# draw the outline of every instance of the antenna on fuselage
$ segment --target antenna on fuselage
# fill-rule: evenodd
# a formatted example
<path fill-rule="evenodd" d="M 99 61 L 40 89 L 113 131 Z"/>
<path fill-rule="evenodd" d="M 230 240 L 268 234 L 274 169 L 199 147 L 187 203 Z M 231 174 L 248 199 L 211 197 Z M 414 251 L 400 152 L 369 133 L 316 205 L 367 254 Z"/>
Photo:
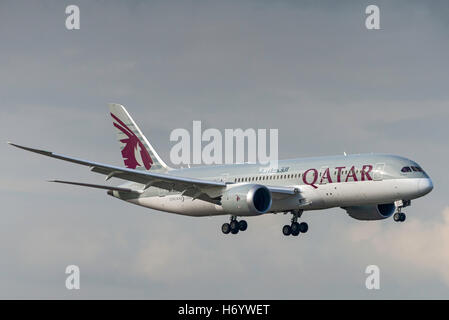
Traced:
<path fill-rule="evenodd" d="M 343 152 L 344 156 L 347 156 L 347 153 L 345 151 Z"/>

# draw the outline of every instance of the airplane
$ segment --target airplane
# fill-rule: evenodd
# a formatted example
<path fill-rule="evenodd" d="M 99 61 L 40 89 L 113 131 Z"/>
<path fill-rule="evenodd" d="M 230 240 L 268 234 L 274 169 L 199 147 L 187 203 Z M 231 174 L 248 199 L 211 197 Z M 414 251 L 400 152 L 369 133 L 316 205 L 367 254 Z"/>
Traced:
<path fill-rule="evenodd" d="M 277 213 L 292 214 L 291 222 L 283 226 L 282 233 L 286 236 L 297 236 L 308 231 L 308 223 L 299 221 L 304 211 L 320 210 L 337 207 L 344 209 L 350 217 L 359 220 L 383 220 L 393 215 L 394 222 L 405 222 L 406 216 L 402 209 L 411 205 L 411 201 L 432 192 L 433 186 L 431 178 L 417 163 L 404 157 L 387 154 L 358 154 L 316 157 L 281 160 L 276 168 L 268 168 L 264 165 L 247 163 L 203 166 L 175 169 L 168 166 L 161 158 L 124 107 L 119 104 L 109 104 L 110 113 L 120 146 L 125 168 L 71 157 L 48 151 L 23 146 L 8 142 L 12 146 L 50 157 L 89 167 L 91 171 L 105 175 L 106 182 L 113 177 L 127 181 L 118 186 L 92 184 L 88 183 L 59 180 L 51 180 L 51 182 L 95 188 L 107 190 L 107 195 L 138 205 L 156 210 L 194 217 L 229 215 L 230 220 L 222 225 L 221 231 L 225 234 L 235 234 L 247 230 L 248 223 L 239 217 L 257 216 Z"/>

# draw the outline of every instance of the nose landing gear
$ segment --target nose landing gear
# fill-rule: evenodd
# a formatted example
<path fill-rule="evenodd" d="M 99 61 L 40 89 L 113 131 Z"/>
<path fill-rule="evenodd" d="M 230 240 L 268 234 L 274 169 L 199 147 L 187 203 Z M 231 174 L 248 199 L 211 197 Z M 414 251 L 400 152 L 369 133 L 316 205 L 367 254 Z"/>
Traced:
<path fill-rule="evenodd" d="M 293 215 L 291 222 L 291 225 L 285 225 L 282 229 L 283 234 L 286 236 L 293 235 L 293 236 L 297 236 L 301 233 L 306 233 L 308 230 L 308 224 L 305 222 L 298 223 L 297 220 L 301 217 L 303 210 L 292 210 L 291 212 Z"/>
<path fill-rule="evenodd" d="M 395 213 L 393 217 L 394 221 L 399 222 L 404 222 L 406 220 L 406 216 L 405 213 L 401 212 L 399 212 L 399 211 Z"/>
<path fill-rule="evenodd" d="M 402 212 L 401 213 L 402 209 L 403 208 L 411 205 L 411 201 L 409 200 L 398 200 L 400 201 L 396 201 L 395 204 L 397 208 L 398 211 L 393 215 L 393 218 L 395 222 L 404 222 L 406 219 L 406 214 Z"/>

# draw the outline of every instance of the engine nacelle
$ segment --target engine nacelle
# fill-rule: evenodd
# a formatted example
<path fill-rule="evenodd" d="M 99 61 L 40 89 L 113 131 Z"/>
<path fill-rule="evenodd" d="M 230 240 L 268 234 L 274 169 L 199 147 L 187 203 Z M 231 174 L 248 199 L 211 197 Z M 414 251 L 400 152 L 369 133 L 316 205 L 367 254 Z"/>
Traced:
<path fill-rule="evenodd" d="M 248 216 L 264 214 L 270 210 L 272 202 L 272 196 L 270 190 L 263 185 L 251 184 L 230 187 L 223 195 L 221 201 L 222 207 L 225 212 L 229 214 L 233 214 L 243 216 Z"/>
<path fill-rule="evenodd" d="M 394 203 L 390 203 L 386 204 L 370 205 L 356 206 L 346 207 L 342 208 L 345 209 L 349 215 L 351 217 L 358 220 L 380 220 L 385 219 L 391 216 L 394 212 L 396 207 L 395 207 Z"/>

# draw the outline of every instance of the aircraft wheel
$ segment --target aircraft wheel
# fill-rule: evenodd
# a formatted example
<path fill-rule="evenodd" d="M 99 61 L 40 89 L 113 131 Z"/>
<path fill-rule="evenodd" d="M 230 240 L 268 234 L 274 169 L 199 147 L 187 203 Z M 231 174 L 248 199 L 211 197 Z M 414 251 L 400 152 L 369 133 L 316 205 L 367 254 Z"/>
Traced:
<path fill-rule="evenodd" d="M 305 222 L 303 222 L 299 224 L 299 231 L 302 233 L 306 233 L 308 230 L 308 224 Z"/>
<path fill-rule="evenodd" d="M 291 234 L 294 235 L 298 235 L 300 231 L 300 224 L 297 222 L 292 222 L 291 227 Z"/>
<path fill-rule="evenodd" d="M 285 236 L 289 236 L 292 232 L 291 227 L 290 225 L 284 225 L 284 226 L 282 230 L 282 231 Z"/>
<path fill-rule="evenodd" d="M 246 221 L 244 220 L 240 220 L 238 224 L 239 224 L 239 229 L 240 231 L 244 231 L 246 230 L 248 225 Z"/>
<path fill-rule="evenodd" d="M 406 216 L 405 213 L 400 213 L 400 220 L 398 221 L 403 222 L 406 220 Z"/>
<path fill-rule="evenodd" d="M 393 217 L 394 221 L 399 222 L 401 219 L 401 214 L 400 212 L 396 212 Z"/>
<path fill-rule="evenodd" d="M 222 232 L 225 234 L 229 234 L 231 230 L 230 224 L 228 223 L 224 223 L 222 226 Z"/>
<path fill-rule="evenodd" d="M 231 233 L 233 234 L 237 234 L 239 231 L 239 229 L 231 229 Z"/>
<path fill-rule="evenodd" d="M 236 220 L 232 220 L 230 223 L 231 232 L 235 230 L 237 230 L 238 233 L 239 229 L 239 222 Z"/>

